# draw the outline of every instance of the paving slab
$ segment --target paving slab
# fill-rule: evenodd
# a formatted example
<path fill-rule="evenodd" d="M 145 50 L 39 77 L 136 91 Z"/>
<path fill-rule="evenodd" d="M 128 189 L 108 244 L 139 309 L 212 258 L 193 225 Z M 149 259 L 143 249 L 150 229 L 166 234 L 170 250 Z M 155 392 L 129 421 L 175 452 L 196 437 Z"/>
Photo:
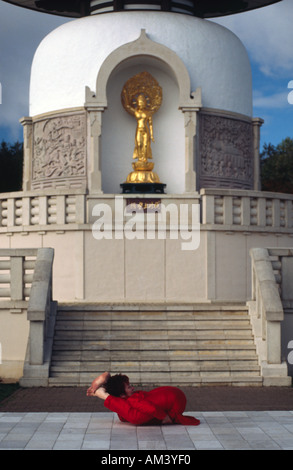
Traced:
<path fill-rule="evenodd" d="M 230 387 L 212 386 L 210 387 L 181 387 L 187 398 L 186 414 L 198 417 L 202 421 L 199 427 L 174 425 L 156 426 L 136 426 L 126 423 L 121 423 L 116 415 L 105 408 L 102 401 L 93 397 L 86 397 L 86 387 L 42 387 L 17 390 L 8 398 L 0 403 L 0 450 L 91 450 L 107 456 L 112 452 L 139 452 L 146 451 L 160 453 L 176 450 L 180 453 L 192 453 L 196 450 L 293 450 L 293 387 Z"/>
<path fill-rule="evenodd" d="M 198 427 L 176 425 L 154 426 L 136 426 L 126 423 L 121 423 L 116 414 L 111 412 L 75 413 L 18 413 L 0 412 L 0 450 L 108 450 L 119 451 L 144 450 L 167 451 L 174 450 L 186 453 L 197 450 L 293 450 L 293 411 L 285 411 L 278 413 L 269 411 L 253 412 L 195 412 L 188 412 L 202 421 Z"/>

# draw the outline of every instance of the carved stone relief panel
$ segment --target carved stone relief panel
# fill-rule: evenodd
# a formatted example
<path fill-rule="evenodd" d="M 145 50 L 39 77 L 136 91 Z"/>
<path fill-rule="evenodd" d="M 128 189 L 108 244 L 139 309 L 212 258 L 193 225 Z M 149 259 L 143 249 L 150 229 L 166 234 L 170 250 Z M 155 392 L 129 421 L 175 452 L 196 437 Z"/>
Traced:
<path fill-rule="evenodd" d="M 58 116 L 45 119 L 34 123 L 33 138 L 32 184 L 32 188 L 36 189 L 40 188 L 63 187 L 80 188 L 86 186 L 86 120 L 85 113 Z"/>
<path fill-rule="evenodd" d="M 201 114 L 200 119 L 200 149 L 199 176 L 201 188 L 208 187 L 249 189 L 253 189 L 254 168 L 253 131 L 252 124 L 247 121 L 209 114 Z"/>

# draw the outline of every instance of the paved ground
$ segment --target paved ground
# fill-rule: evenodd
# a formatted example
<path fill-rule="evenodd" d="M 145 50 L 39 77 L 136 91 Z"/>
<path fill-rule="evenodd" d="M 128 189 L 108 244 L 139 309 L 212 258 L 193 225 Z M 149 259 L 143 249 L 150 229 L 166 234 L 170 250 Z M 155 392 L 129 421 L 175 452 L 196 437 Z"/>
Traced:
<path fill-rule="evenodd" d="M 187 398 L 187 406 L 186 411 L 242 411 L 246 410 L 250 411 L 271 410 L 293 410 L 293 387 L 211 387 L 181 387 Z M 102 400 L 86 396 L 86 387 L 41 387 L 39 388 L 33 388 L 19 389 L 11 396 L 0 404 L 0 412 L 103 412 L 108 411 L 104 408 Z"/>
<path fill-rule="evenodd" d="M 293 412 L 287 411 L 245 411 L 233 412 L 194 412 L 190 413 L 201 420 L 201 424 L 197 427 L 172 425 L 158 426 L 133 426 L 129 424 L 120 422 L 112 412 L 89 413 L 84 412 L 78 413 L 0 413 L 0 450 L 98 450 L 154 450 L 158 451 L 169 450 L 183 451 L 206 450 L 293 450 Z"/>
<path fill-rule="evenodd" d="M 201 420 L 200 426 L 192 427 L 174 425 L 168 426 L 133 426 L 119 421 L 116 415 L 106 410 L 99 399 L 85 397 L 85 388 L 57 388 L 20 389 L 0 405 L 0 450 L 10 449 L 41 450 L 114 450 L 118 451 L 145 450 L 165 451 L 176 450 L 187 453 L 193 450 L 251 450 L 255 449 L 266 450 L 293 450 L 293 388 L 231 387 L 209 387 L 183 388 L 187 398 L 187 414 L 195 416 Z"/>

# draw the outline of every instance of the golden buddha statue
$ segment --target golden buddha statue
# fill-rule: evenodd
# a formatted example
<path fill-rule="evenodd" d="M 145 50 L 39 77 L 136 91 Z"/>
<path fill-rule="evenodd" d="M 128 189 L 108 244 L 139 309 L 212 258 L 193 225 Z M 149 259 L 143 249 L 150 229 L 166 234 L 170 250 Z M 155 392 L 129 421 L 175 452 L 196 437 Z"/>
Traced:
<path fill-rule="evenodd" d="M 160 108 L 162 101 L 162 90 L 155 79 L 147 72 L 143 72 L 128 80 L 124 86 L 121 95 L 122 104 L 125 110 L 136 118 L 137 124 L 135 139 L 135 146 L 133 154 L 133 159 L 138 160 L 132 164 L 134 170 L 127 177 L 126 183 L 160 183 L 160 179 L 156 173 L 152 171 L 154 167 L 154 163 L 147 160 L 152 159 L 151 141 L 154 141 L 152 115 Z"/>

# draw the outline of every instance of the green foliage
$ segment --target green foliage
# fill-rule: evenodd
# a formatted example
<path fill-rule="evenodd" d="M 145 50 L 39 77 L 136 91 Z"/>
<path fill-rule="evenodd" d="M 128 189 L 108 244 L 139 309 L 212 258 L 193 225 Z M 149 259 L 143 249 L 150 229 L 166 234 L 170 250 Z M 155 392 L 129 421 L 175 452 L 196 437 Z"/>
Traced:
<path fill-rule="evenodd" d="M 262 191 L 269 191 L 285 193 L 293 193 L 293 139 L 288 137 L 276 146 L 269 144 L 264 144 L 263 151 L 261 154 L 261 175 Z"/>
<path fill-rule="evenodd" d="M 23 143 L 17 142 L 12 145 L 3 141 L 0 145 L 0 193 L 6 192 L 17 191 L 22 190 L 23 155 Z"/>

